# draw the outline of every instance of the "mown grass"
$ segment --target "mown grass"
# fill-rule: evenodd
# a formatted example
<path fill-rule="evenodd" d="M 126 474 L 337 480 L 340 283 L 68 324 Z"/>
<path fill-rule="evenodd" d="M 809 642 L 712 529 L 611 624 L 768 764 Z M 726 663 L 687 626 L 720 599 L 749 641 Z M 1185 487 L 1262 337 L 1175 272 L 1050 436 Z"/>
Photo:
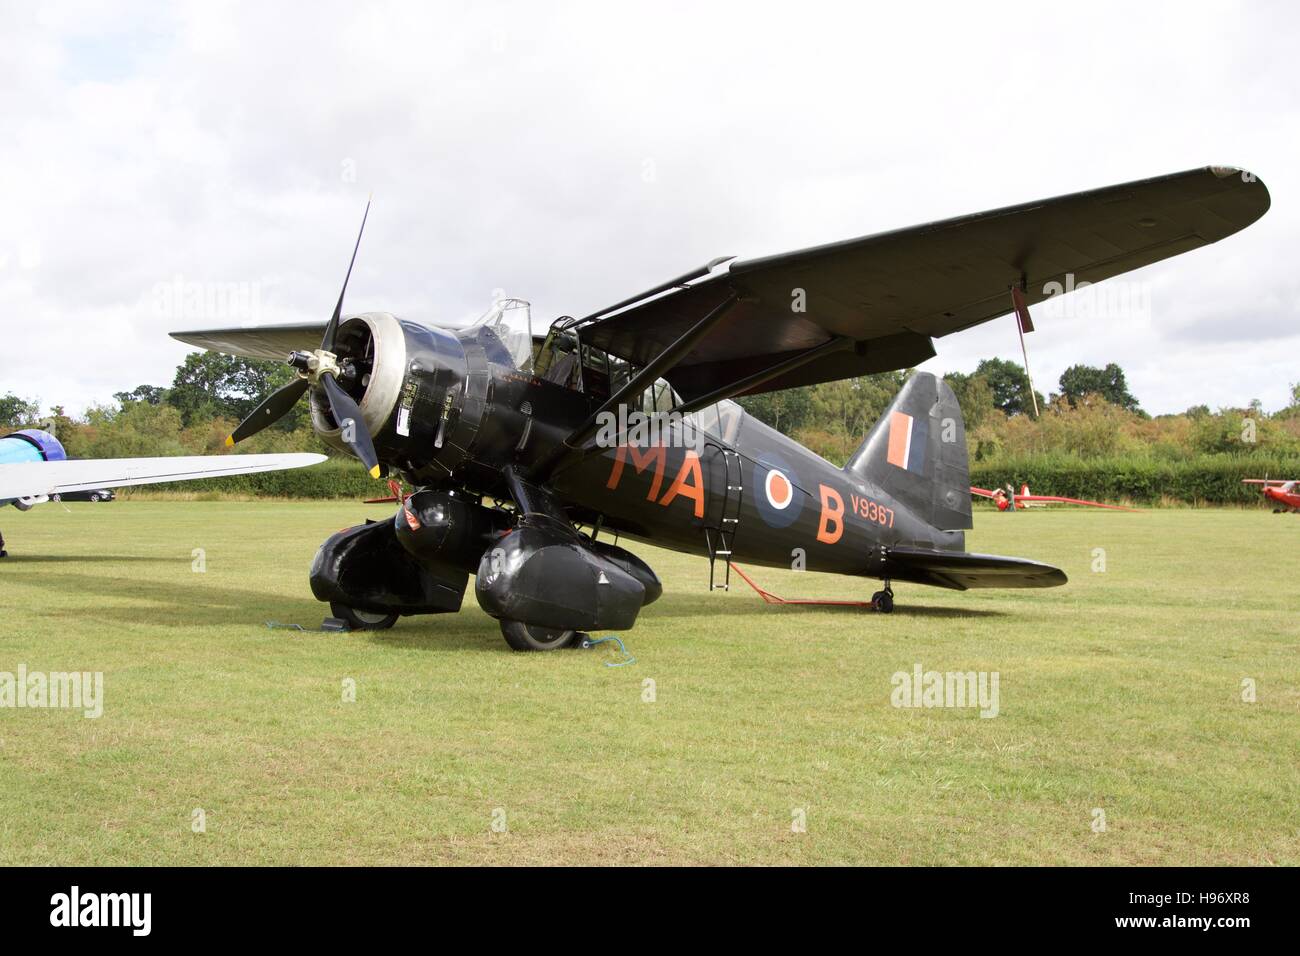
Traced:
<path fill-rule="evenodd" d="M 325 609 L 310 597 L 305 571 L 318 543 L 333 530 L 389 509 L 337 503 L 140 501 L 45 507 L 5 521 L 12 557 L 0 563 L 0 669 L 104 671 L 105 714 L 96 721 L 68 711 L 0 709 L 0 864 L 477 863 L 1285 864 L 1300 863 L 1300 602 L 1293 569 L 1300 518 L 1239 510 L 977 514 L 971 550 L 1036 557 L 1067 569 L 1070 585 L 1046 592 L 946 592 L 900 584 L 892 617 L 847 610 L 767 607 L 745 588 L 709 595 L 705 560 L 634 546 L 663 576 L 667 593 L 624 638 L 637 663 L 612 669 L 612 646 L 540 655 L 512 654 L 470 594 L 462 614 L 405 620 L 389 633 L 336 634 L 267 629 L 266 620 L 317 626 Z M 999 672 L 1000 716 L 982 720 L 974 710 L 893 708 L 891 674 L 923 668 Z M 782 595 L 866 597 L 873 582 L 756 569 L 757 581 Z M 1242 678 L 1256 681 L 1257 702 L 1242 701 Z M 207 832 L 191 832 L 194 809 L 206 811 Z M 356 702 L 342 701 L 343 680 L 356 681 Z M 806 813 L 806 833 L 791 832 L 794 811 Z M 194 549 L 203 548 L 207 571 L 192 571 Z M 1093 832 L 1094 808 L 1105 811 L 1106 831 Z M 1102 547 L 1106 571 L 1090 570 Z"/>

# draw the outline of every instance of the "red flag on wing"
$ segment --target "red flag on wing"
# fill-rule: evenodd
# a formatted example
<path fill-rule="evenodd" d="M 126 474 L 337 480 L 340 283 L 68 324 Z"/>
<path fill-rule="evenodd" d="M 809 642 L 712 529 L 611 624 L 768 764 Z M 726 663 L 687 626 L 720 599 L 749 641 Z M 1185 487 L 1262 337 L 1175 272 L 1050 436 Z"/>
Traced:
<path fill-rule="evenodd" d="M 1026 302 L 1020 289 L 1016 286 L 1012 286 L 1011 291 L 1015 312 L 1016 312 L 1022 334 L 1025 333 L 1034 332 L 1034 328 Z"/>

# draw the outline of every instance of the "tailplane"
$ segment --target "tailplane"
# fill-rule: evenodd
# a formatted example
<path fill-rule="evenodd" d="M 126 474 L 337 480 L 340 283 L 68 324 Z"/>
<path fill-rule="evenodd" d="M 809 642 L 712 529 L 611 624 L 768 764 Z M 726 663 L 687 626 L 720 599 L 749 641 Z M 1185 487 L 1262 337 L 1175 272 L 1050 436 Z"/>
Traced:
<path fill-rule="evenodd" d="M 872 483 L 930 525 L 941 530 L 959 530 L 972 528 L 969 469 L 962 413 L 954 392 L 946 383 L 931 373 L 917 372 L 908 380 L 844 469 Z"/>

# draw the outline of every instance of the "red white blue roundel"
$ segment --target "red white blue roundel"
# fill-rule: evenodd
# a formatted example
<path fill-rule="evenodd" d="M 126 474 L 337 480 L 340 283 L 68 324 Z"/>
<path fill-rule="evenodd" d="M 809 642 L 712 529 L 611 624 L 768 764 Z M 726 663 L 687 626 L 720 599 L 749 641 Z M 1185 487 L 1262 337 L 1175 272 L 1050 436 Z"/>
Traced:
<path fill-rule="evenodd" d="M 779 455 L 767 453 L 759 456 L 754 465 L 753 472 L 754 497 L 760 516 L 765 523 L 772 527 L 787 527 L 796 520 L 802 508 L 803 492 L 799 491 L 797 475 L 787 461 Z"/>

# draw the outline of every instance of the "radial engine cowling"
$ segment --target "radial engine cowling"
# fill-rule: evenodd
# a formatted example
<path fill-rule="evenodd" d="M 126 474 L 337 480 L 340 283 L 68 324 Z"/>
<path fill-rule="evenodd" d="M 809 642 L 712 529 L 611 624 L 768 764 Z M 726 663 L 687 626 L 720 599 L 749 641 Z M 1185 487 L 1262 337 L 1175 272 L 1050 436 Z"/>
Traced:
<path fill-rule="evenodd" d="M 373 312 L 349 317 L 339 327 L 335 346 L 341 373 L 338 381 L 357 402 L 381 463 L 401 469 L 418 478 L 430 480 L 447 476 L 463 455 L 465 429 L 478 427 L 464 413 L 467 372 L 465 351 L 458 339 L 447 331 L 401 320 L 389 313 Z M 328 443 L 346 453 L 347 446 L 323 396 L 314 390 L 310 401 L 313 428 Z"/>

